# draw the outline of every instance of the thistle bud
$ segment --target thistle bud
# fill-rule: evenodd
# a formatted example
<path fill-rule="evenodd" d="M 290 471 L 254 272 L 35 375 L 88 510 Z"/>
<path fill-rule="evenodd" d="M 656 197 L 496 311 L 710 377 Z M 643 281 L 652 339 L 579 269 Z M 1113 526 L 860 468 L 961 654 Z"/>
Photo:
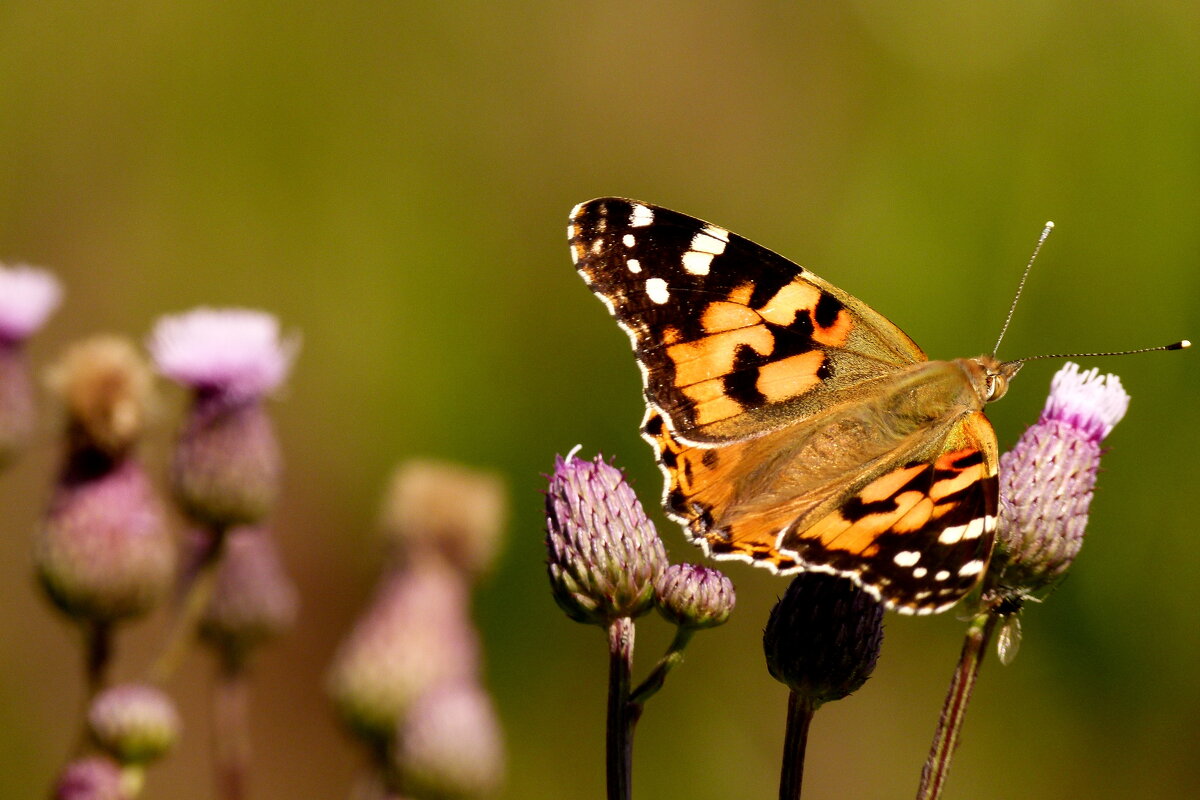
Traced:
<path fill-rule="evenodd" d="M 127 790 L 121 767 L 110 759 L 99 757 L 88 757 L 76 760 L 66 765 L 56 781 L 53 794 L 54 800 L 132 800 L 133 793 Z"/>
<path fill-rule="evenodd" d="M 383 527 L 401 560 L 420 556 L 421 551 L 434 550 L 469 575 L 476 576 L 486 572 L 494 562 L 502 536 L 507 510 L 503 483 L 498 476 L 453 464 L 430 461 L 411 461 L 398 468 L 392 478 L 383 515 Z"/>
<path fill-rule="evenodd" d="M 285 379 L 298 348 L 298 338 L 281 339 L 277 320 L 267 313 L 237 309 L 201 309 L 160 319 L 148 344 L 159 372 L 194 391 L 193 405 L 182 430 L 172 464 L 172 486 L 182 509 L 197 521 L 219 529 L 260 522 L 273 505 L 279 490 L 282 462 L 273 427 L 261 400 Z"/>
<path fill-rule="evenodd" d="M 420 696 L 399 728 L 393 759 L 402 790 L 416 797 L 441 798 L 445 800 L 470 800 L 494 795 L 498 789 L 503 775 L 504 757 L 500 727 L 490 698 L 474 681 L 444 681 Z"/>
<path fill-rule="evenodd" d="M 815 706 L 845 697 L 860 688 L 872 673 L 878 659 L 883 637 L 883 606 L 848 579 L 821 573 L 807 572 L 798 575 L 772 611 L 762 640 L 770 675 Z"/>
<path fill-rule="evenodd" d="M 122 764 L 143 764 L 159 759 L 175 745 L 179 737 L 180 719 L 173 703 L 161 690 L 145 684 L 125 684 L 106 689 L 94 699 L 88 712 L 88 726 L 97 744 Z"/>
<path fill-rule="evenodd" d="M 1014 448 L 1000 458 L 1000 509 L 996 549 L 987 579 L 989 594 L 1003 598 L 1018 598 L 1032 595 L 1052 585 L 1069 567 L 1081 548 L 1102 451 L 1100 444 L 1127 412 L 1129 399 L 1116 375 L 1100 376 L 1097 369 L 1081 372 L 1076 364 L 1068 363 L 1054 377 L 1047 403 L 1037 423 L 1027 429 Z"/>
<path fill-rule="evenodd" d="M 386 741 L 392 737 L 400 720 L 420 694 L 439 681 L 454 678 L 472 679 L 478 671 L 480 645 L 474 629 L 469 625 L 467 589 L 458 571 L 436 560 L 424 560 L 386 575 L 373 603 L 337 651 L 330 673 L 328 687 L 337 710 L 352 730 L 370 740 Z"/>
<path fill-rule="evenodd" d="M 0 469 L 12 460 L 27 443 L 34 429 L 36 417 L 36 408 L 34 386 L 23 345 L 24 341 L 41 327 L 60 302 L 61 292 L 58 281 L 49 272 L 28 266 L 6 267 L 0 263 Z"/>
<path fill-rule="evenodd" d="M 729 578 L 717 570 L 693 564 L 676 564 L 668 567 L 655 582 L 656 602 L 658 609 L 667 620 L 681 627 L 694 628 L 714 627 L 725 623 L 734 609 L 736 598 L 734 588 Z"/>
<path fill-rule="evenodd" d="M 248 657 L 252 650 L 291 627 L 295 619 L 298 603 L 297 589 L 286 572 L 273 537 L 265 527 L 234 528 L 225 535 L 223 555 L 216 569 L 216 583 L 208 606 L 200 622 L 200 636 L 231 662 L 239 662 Z"/>
<path fill-rule="evenodd" d="M 600 456 L 589 462 L 570 456 L 557 459 L 546 496 L 548 572 L 556 601 L 569 616 L 579 622 L 605 625 L 617 618 L 639 616 L 649 609 L 654 599 L 654 580 L 667 568 L 666 552 L 653 526 L 620 470 L 604 462 Z"/>

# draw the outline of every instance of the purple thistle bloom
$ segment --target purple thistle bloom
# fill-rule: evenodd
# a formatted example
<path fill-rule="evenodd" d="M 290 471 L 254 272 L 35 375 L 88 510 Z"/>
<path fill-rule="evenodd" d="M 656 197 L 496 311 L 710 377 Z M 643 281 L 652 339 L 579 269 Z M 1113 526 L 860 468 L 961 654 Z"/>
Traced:
<path fill-rule="evenodd" d="M 141 764 L 157 760 L 170 751 L 179 737 L 181 722 L 173 701 L 161 690 L 148 684 L 131 683 L 110 687 L 99 694 L 92 702 L 87 715 L 89 729 L 97 744 L 123 764 Z"/>
<path fill-rule="evenodd" d="M 107 758 L 97 757 L 87 757 L 72 762 L 66 765 L 57 780 L 53 795 L 54 800 L 130 800 L 132 793 L 127 791 L 120 766 Z"/>
<path fill-rule="evenodd" d="M 0 343 L 19 343 L 39 329 L 61 301 L 61 288 L 56 278 L 49 271 L 25 265 L 6 267 L 0 263 Z"/>
<path fill-rule="evenodd" d="M 716 627 L 727 621 L 733 610 L 736 600 L 734 587 L 730 579 L 718 570 L 691 564 L 676 564 L 668 567 L 658 578 L 655 583 L 657 607 L 664 617 L 678 626 L 692 628 Z"/>
<path fill-rule="evenodd" d="M 235 400 L 261 397 L 278 387 L 287 376 L 299 348 L 299 338 L 295 333 L 282 339 L 278 320 L 268 313 L 246 309 L 219 309 L 199 308 L 189 312 L 160 318 L 148 342 L 148 347 L 158 369 L 163 375 L 198 392 L 219 394 Z"/>
<path fill-rule="evenodd" d="M 663 544 L 621 471 L 597 457 L 593 462 L 571 456 L 557 458 L 546 495 L 548 573 L 556 601 L 571 618 L 581 622 L 606 625 L 618 618 L 640 616 L 654 604 L 654 580 L 668 567 Z"/>
<path fill-rule="evenodd" d="M 1100 375 L 1096 368 L 1081 372 L 1076 364 L 1068 363 L 1054 376 L 1048 401 L 1037 423 L 1027 429 L 1014 448 L 1000 458 L 1000 515 L 996 549 L 988 581 L 992 599 L 1021 599 L 1049 586 L 1067 570 L 1081 548 L 1102 451 L 1100 444 L 1127 412 L 1130 399 L 1114 374 Z"/>

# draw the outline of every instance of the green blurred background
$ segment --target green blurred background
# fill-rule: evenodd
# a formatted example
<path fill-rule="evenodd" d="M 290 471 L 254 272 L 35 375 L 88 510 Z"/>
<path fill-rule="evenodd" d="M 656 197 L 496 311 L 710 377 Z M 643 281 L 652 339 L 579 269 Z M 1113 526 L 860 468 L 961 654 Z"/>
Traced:
<path fill-rule="evenodd" d="M 382 553 L 375 527 L 380 493 L 395 462 L 416 455 L 455 459 L 503 472 L 514 502 L 509 549 L 476 603 L 510 754 L 507 798 L 601 797 L 605 660 L 601 631 L 569 622 L 552 603 L 544 574 L 539 489 L 557 451 L 614 454 L 652 506 L 660 485 L 648 448 L 638 439 L 639 383 L 626 341 L 572 271 L 563 232 L 571 205 L 601 194 L 625 194 L 709 219 L 784 253 L 873 304 L 936 357 L 972 356 L 991 347 L 1026 257 L 1045 219 L 1057 221 L 1001 355 L 1146 346 L 1200 335 L 1200 13 L 1195 2 L 660 3 L 126 2 L 9 1 L 0 6 L 0 258 L 52 266 L 66 283 L 66 303 L 31 349 L 42 365 L 76 337 L 105 330 L 143 337 L 158 315 L 202 304 L 265 307 L 304 335 L 304 350 L 276 411 L 290 472 L 276 526 L 305 597 L 301 626 L 260 660 L 253 717 L 257 798 L 344 798 L 362 762 L 327 710 L 321 680 L 334 648 L 371 592 Z M 1198 375 L 1194 352 L 1086 361 L 1120 374 L 1134 401 L 1111 439 L 1086 548 L 1062 589 L 1026 614 L 1024 648 L 1012 667 L 987 663 L 947 791 L 954 798 L 1194 797 L 1200 784 L 1200 615 L 1195 507 Z M 639 798 L 774 796 L 786 692 L 764 672 L 759 633 L 784 580 L 732 564 L 740 608 L 727 627 L 696 637 L 685 664 L 650 705 L 638 732 L 634 787 Z M 75 634 L 35 592 L 28 551 L 57 457 L 49 422 L 32 453 L 0 478 L 0 796 L 39 797 L 70 746 L 81 695 Z M 951 613 L 932 619 L 891 618 L 879 671 L 860 693 L 816 716 L 806 777 L 811 798 L 911 797 L 965 625 Z M 210 666 L 198 657 L 173 685 L 188 718 L 184 748 L 152 774 L 146 798 L 208 798 L 206 692 Z M 1005 448 L 1035 419 L 1057 362 L 1030 364 L 991 415 Z M 122 641 L 120 676 L 137 676 L 162 630 L 156 618 Z M 650 617 L 638 632 L 643 671 L 666 645 L 665 625 Z M 656 515 L 674 560 L 697 559 L 679 531 Z M 147 457 L 161 463 L 175 422 L 164 418 Z"/>

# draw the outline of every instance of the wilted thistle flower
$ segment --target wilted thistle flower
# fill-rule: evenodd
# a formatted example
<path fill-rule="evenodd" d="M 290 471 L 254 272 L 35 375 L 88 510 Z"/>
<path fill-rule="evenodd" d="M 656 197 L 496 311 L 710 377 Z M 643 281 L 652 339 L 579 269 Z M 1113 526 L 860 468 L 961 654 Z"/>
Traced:
<path fill-rule="evenodd" d="M 1000 458 L 1000 511 L 996 548 L 987 580 L 988 594 L 999 599 L 1028 597 L 1050 586 L 1067 570 L 1081 548 L 1102 450 L 1100 444 L 1127 412 L 1130 399 L 1114 374 L 1100 376 L 1097 368 L 1081 372 L 1076 364 L 1068 363 L 1054 376 L 1048 401 L 1037 423 L 1027 429 L 1014 448 Z"/>
<path fill-rule="evenodd" d="M 181 433 L 173 460 L 172 481 L 174 492 L 186 514 L 219 530 L 241 524 L 255 524 L 266 516 L 278 493 L 282 466 L 278 443 L 261 400 L 285 380 L 299 346 L 298 337 L 281 338 L 277 319 L 267 313 L 241 309 L 200 309 L 183 314 L 161 318 L 147 343 L 159 372 L 193 390 L 193 404 Z"/>
<path fill-rule="evenodd" d="M 96 743 L 122 764 L 139 764 L 154 761 L 166 754 L 177 742 L 181 725 L 174 704 L 164 692 L 148 684 L 123 684 L 104 690 L 92 702 L 87 717 L 89 728 Z"/>
<path fill-rule="evenodd" d="M 33 431 L 36 417 L 34 387 L 23 345 L 24 341 L 41 327 L 61 301 L 61 290 L 57 279 L 47 271 L 23 265 L 7 267 L 0 263 L 0 469 L 24 447 Z"/>
<path fill-rule="evenodd" d="M 469 800 L 491 796 L 498 790 L 504 772 L 504 754 L 500 726 L 488 694 L 472 680 L 443 681 L 422 694 L 416 701 L 400 726 L 393 752 L 393 763 L 401 790 L 414 797 L 444 800 Z"/>
<path fill-rule="evenodd" d="M 656 601 L 658 609 L 667 620 L 681 627 L 696 628 L 716 627 L 726 622 L 734 608 L 736 597 L 733 585 L 729 578 L 717 570 L 693 564 L 676 564 L 668 567 L 655 581 Z"/>
<path fill-rule="evenodd" d="M 134 794 L 128 789 L 120 766 L 109 759 L 100 757 L 86 757 L 68 763 L 60 774 L 55 784 L 53 796 L 54 800 L 131 800 Z"/>
<path fill-rule="evenodd" d="M 106 622 L 141 614 L 154 606 L 165 594 L 174 575 L 175 547 L 152 484 L 131 452 L 150 403 L 148 368 L 127 341 L 102 337 L 74 346 L 53 372 L 52 385 L 62 397 L 67 413 L 67 453 L 44 522 L 35 539 L 35 560 L 41 584 L 59 607 L 75 618 Z"/>
<path fill-rule="evenodd" d="M 228 662 L 237 663 L 244 661 L 256 647 L 290 628 L 295 620 L 298 603 L 298 593 L 282 562 L 273 535 L 264 527 L 234 528 L 226 534 L 222 558 L 216 568 L 216 583 L 207 608 L 200 621 L 200 636 L 218 650 Z"/>
<path fill-rule="evenodd" d="M 571 618 L 580 622 L 605 625 L 620 617 L 637 617 L 648 610 L 654 601 L 654 580 L 668 567 L 664 547 L 637 498 L 620 470 L 604 462 L 599 455 L 592 461 L 559 456 L 550 480 L 545 502 L 547 526 L 548 573 L 556 601 Z"/>
<path fill-rule="evenodd" d="M 389 741 L 397 726 L 416 698 L 435 683 L 454 678 L 472 679 L 477 675 L 480 656 L 478 638 L 468 619 L 469 604 L 466 587 L 459 572 L 437 559 L 426 559 L 387 574 L 369 608 L 337 651 L 328 680 L 329 691 L 337 710 L 352 730 L 372 741 Z"/>
<path fill-rule="evenodd" d="M 793 579 L 784 596 L 772 610 L 763 639 L 769 674 L 816 707 L 826 702 L 843 698 L 861 687 L 873 671 L 881 648 L 883 633 L 883 606 L 846 578 L 807 571 Z"/>
<path fill-rule="evenodd" d="M 419 558 L 424 550 L 435 550 L 469 576 L 477 576 L 490 569 L 498 551 L 507 514 L 507 505 L 503 482 L 499 476 L 455 464 L 414 459 L 398 467 L 392 477 L 382 517 L 383 527 L 400 560 Z"/>

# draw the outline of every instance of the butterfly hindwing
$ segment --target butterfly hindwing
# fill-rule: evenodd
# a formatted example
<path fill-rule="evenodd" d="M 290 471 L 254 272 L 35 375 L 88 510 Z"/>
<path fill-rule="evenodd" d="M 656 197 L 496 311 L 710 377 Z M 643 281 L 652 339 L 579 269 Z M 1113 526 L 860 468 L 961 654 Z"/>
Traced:
<path fill-rule="evenodd" d="M 693 442 L 718 442 L 753 436 L 805 416 L 833 402 L 831 394 L 895 368 L 925 359 L 920 349 L 895 326 L 860 301 L 790 261 L 729 231 L 680 213 L 619 198 L 603 198 L 579 205 L 572 214 L 569 232 L 576 267 L 630 337 L 643 372 L 647 400 L 661 410 L 673 432 Z"/>

